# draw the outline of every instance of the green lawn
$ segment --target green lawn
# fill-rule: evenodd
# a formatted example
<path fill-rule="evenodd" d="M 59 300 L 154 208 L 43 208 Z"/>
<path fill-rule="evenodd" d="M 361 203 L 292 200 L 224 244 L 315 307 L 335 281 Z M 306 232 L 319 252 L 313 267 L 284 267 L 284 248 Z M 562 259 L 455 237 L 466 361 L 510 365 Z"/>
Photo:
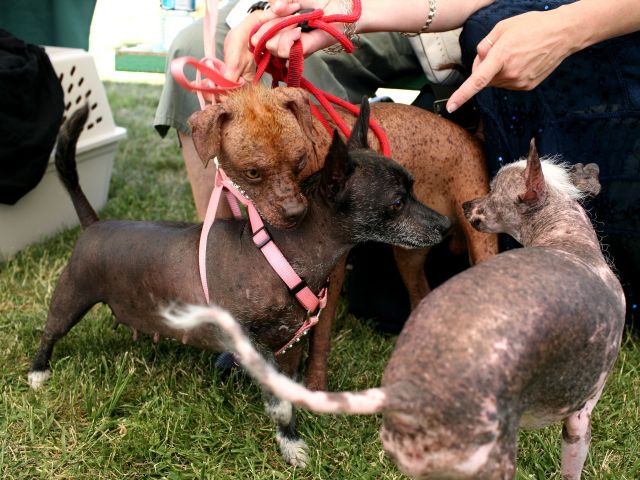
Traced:
<path fill-rule="evenodd" d="M 105 307 L 96 308 L 57 345 L 53 358 L 53 377 L 46 388 L 36 393 L 27 384 L 26 375 L 41 334 L 54 285 L 79 233 L 77 227 L 28 248 L 0 265 L 0 473 L 3 478 L 90 479 L 204 478 L 219 479 L 394 479 L 404 478 L 384 455 L 377 435 L 381 417 L 335 417 L 299 412 L 299 431 L 310 447 L 311 465 L 307 470 L 296 470 L 282 462 L 274 438 L 274 429 L 263 412 L 259 389 L 239 375 L 223 381 L 213 370 L 214 355 L 164 340 L 157 345 L 144 336 L 136 344 L 125 327 L 113 331 L 110 311 Z M 160 87 L 128 84 L 107 84 L 107 88 L 116 123 L 128 129 L 128 139 L 121 143 L 117 156 L 107 205 L 100 214 L 102 218 L 194 220 L 195 213 L 175 136 L 162 141 L 151 127 Z M 583 478 L 638 479 L 640 475 L 640 340 L 627 334 L 620 357 L 593 417 L 593 441 Z M 377 385 L 396 338 L 376 333 L 368 324 L 342 312 L 337 320 L 330 362 L 330 388 L 336 390 L 364 388 Z M 560 425 L 538 432 L 520 434 L 518 479 L 559 478 Z"/>

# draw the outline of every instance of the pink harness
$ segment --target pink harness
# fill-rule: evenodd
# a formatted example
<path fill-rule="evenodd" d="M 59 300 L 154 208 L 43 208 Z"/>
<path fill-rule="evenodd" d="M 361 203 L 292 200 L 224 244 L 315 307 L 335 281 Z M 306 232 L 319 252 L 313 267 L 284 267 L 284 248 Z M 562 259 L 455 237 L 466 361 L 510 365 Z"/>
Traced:
<path fill-rule="evenodd" d="M 202 228 L 199 247 L 199 267 L 202 286 L 207 304 L 210 303 L 206 270 L 206 248 L 209 231 L 215 220 L 217 209 L 222 192 L 226 189 L 226 197 L 233 213 L 236 218 L 242 218 L 238 202 L 242 203 L 247 209 L 253 237 L 254 244 L 263 254 L 274 270 L 282 279 L 290 291 L 307 311 L 307 316 L 301 327 L 297 330 L 292 339 L 274 353 L 279 355 L 284 353 L 300 340 L 312 327 L 318 323 L 320 314 L 326 304 L 327 288 L 323 288 L 318 297 L 313 293 L 304 280 L 300 278 L 273 241 L 256 209 L 251 201 L 246 198 L 218 165 L 217 157 L 215 158 L 216 172 L 214 189 L 211 196 Z"/>

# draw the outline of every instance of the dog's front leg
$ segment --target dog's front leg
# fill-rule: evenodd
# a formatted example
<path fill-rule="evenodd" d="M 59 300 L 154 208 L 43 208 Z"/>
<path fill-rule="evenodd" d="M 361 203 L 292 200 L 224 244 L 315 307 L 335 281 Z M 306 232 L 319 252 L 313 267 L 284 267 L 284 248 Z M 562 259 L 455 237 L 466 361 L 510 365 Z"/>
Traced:
<path fill-rule="evenodd" d="M 308 448 L 306 444 L 299 436 L 296 429 L 295 409 L 290 402 L 281 400 L 263 389 L 262 393 L 266 412 L 275 423 L 277 428 L 276 439 L 281 452 L 286 462 L 293 466 L 300 467 L 306 467 L 308 459 L 307 450 Z M 298 345 L 280 357 L 276 363 L 282 372 L 292 378 L 296 378 L 302 354 L 302 345 Z"/>
<path fill-rule="evenodd" d="M 344 280 L 347 254 L 345 254 L 338 262 L 334 268 L 330 276 L 327 297 L 327 303 L 324 309 L 321 313 L 319 322 L 312 330 L 310 334 L 309 345 L 309 352 L 305 372 L 305 385 L 312 390 L 327 390 L 327 363 L 331 342 L 332 324 L 340 297 Z"/>

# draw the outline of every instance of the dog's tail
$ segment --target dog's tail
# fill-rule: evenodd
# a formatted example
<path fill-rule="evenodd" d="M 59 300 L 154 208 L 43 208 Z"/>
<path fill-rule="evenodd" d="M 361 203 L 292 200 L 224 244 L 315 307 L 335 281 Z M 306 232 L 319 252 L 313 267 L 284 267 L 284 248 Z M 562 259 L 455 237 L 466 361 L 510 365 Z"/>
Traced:
<path fill-rule="evenodd" d="M 297 383 L 279 372 L 260 355 L 244 332 L 240 324 L 225 310 L 218 307 L 191 306 L 181 310 L 167 310 L 162 313 L 173 328 L 188 330 L 203 324 L 213 324 L 223 331 L 227 338 L 229 347 L 235 352 L 238 361 L 253 377 L 276 396 L 294 404 L 319 413 L 350 414 L 373 414 L 381 412 L 384 408 L 386 403 L 386 391 L 382 388 L 375 388 L 357 392 L 340 392 L 340 393 L 312 391 Z"/>
<path fill-rule="evenodd" d="M 55 155 L 55 165 L 60 179 L 71 198 L 73 204 L 83 229 L 100 219 L 86 197 L 80 186 L 76 162 L 76 148 L 79 137 L 87 120 L 89 113 L 89 107 L 86 103 L 84 106 L 74 112 L 71 116 L 62 126 L 57 139 L 57 145 Z"/>

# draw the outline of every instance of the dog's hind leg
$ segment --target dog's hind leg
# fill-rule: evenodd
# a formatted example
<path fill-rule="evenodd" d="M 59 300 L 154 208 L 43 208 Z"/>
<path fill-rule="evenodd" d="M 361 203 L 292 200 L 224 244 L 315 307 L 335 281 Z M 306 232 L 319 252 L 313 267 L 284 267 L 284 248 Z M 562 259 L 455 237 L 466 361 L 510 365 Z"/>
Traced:
<path fill-rule="evenodd" d="M 411 250 L 398 247 L 393 247 L 393 252 L 398 269 L 409 295 L 411 310 L 413 310 L 427 294 L 431 291 L 427 281 L 424 269 L 425 262 L 430 248 L 412 249 Z"/>
<path fill-rule="evenodd" d="M 562 432 L 561 463 L 561 475 L 563 480 L 579 480 L 586 459 L 591 438 L 591 414 L 602 392 L 603 387 L 601 387 L 594 397 L 586 402 L 584 407 L 579 411 L 572 414 L 564 420 L 564 424 Z"/>
<path fill-rule="evenodd" d="M 51 376 L 49 364 L 55 344 L 58 340 L 67 334 L 70 330 L 86 313 L 96 302 L 82 297 L 71 284 L 69 270 L 65 269 L 54 292 L 50 307 L 44 332 L 41 339 L 39 348 L 32 363 L 28 376 L 28 381 L 32 388 L 39 389 Z"/>

